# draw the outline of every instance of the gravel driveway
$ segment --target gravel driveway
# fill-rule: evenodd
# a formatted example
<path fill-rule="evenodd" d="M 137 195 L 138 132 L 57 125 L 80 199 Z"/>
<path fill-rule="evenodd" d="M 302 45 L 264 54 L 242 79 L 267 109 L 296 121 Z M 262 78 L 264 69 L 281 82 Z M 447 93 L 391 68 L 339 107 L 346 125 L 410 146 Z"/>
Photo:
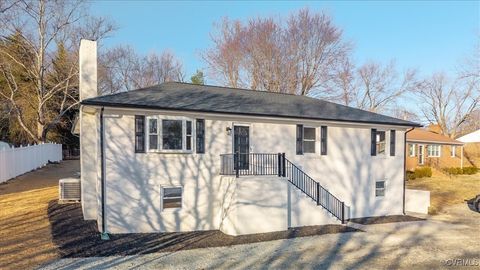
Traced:
<path fill-rule="evenodd" d="M 129 256 L 92 257 L 86 258 L 67 258 L 58 260 L 44 266 L 45 269 L 124 269 L 128 268 L 145 269 L 268 269 L 339 269 L 354 268 L 385 269 L 404 268 L 427 269 L 450 268 L 451 263 L 476 265 L 467 269 L 478 269 L 480 265 L 480 236 L 478 232 L 480 227 L 480 214 L 472 211 L 464 204 L 446 209 L 445 214 L 430 217 L 425 221 L 404 222 L 370 225 L 348 224 L 366 231 L 315 236 L 271 241 L 226 247 L 209 248 Z"/>

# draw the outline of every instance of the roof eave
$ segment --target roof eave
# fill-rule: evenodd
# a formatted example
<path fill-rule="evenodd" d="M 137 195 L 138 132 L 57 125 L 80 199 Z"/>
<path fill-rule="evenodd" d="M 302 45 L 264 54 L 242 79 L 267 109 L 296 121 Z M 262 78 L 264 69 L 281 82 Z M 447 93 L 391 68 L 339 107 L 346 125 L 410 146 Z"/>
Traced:
<path fill-rule="evenodd" d="M 147 109 L 156 110 L 179 111 L 191 112 L 208 113 L 222 114 L 231 115 L 242 115 L 256 117 L 267 117 L 300 119 L 316 120 L 325 121 L 335 121 L 347 123 L 377 124 L 382 125 L 396 126 L 403 127 L 423 127 L 420 124 L 411 122 L 409 123 L 382 122 L 376 121 L 347 120 L 345 119 L 332 119 L 320 118 L 308 117 L 288 116 L 278 115 L 258 114 L 252 113 L 222 112 L 206 110 L 192 110 L 181 108 L 167 108 L 155 106 L 132 104 L 115 103 L 107 102 L 108 103 L 89 100 L 85 100 L 80 103 L 81 105 L 92 106 L 108 107 L 117 108 L 132 108 Z"/>

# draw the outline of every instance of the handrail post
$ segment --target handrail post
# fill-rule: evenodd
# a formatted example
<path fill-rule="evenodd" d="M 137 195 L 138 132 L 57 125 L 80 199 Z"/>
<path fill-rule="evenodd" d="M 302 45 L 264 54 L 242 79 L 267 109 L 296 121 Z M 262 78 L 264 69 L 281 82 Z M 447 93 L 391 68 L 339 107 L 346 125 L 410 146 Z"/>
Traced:
<path fill-rule="evenodd" d="M 240 155 L 238 150 L 235 154 L 236 158 L 236 164 L 235 168 L 236 172 L 236 178 L 240 177 L 239 176 L 240 159 Z M 234 157 L 234 161 L 235 163 L 235 159 Z"/>
<path fill-rule="evenodd" d="M 282 176 L 281 169 L 281 153 L 277 153 L 277 173 L 278 177 L 281 177 Z"/>
<path fill-rule="evenodd" d="M 345 224 L 345 210 L 344 212 L 345 208 L 345 205 L 343 201 L 341 203 L 342 210 L 341 208 L 341 220 L 342 224 Z"/>
<path fill-rule="evenodd" d="M 282 176 L 285 177 L 286 177 L 286 164 L 285 153 L 282 153 Z"/>
<path fill-rule="evenodd" d="M 316 195 L 317 193 L 316 201 L 317 205 L 320 205 L 320 186 L 319 182 L 316 182 Z"/>

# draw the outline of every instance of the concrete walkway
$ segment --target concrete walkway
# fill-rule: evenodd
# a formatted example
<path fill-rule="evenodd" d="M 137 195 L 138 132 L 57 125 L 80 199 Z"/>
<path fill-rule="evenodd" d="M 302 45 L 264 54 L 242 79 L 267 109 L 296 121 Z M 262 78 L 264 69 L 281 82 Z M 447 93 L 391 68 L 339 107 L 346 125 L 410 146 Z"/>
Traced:
<path fill-rule="evenodd" d="M 203 269 L 367 269 L 392 269 L 401 268 L 428 269 L 451 268 L 451 264 L 471 264 L 465 269 L 480 269 L 480 214 L 472 211 L 464 204 L 448 208 L 446 213 L 422 221 L 369 225 L 348 224 L 366 231 L 364 232 L 344 233 L 273 241 L 227 247 L 198 249 L 165 253 L 155 253 L 144 255 L 60 259 L 42 267 L 46 269 Z"/>

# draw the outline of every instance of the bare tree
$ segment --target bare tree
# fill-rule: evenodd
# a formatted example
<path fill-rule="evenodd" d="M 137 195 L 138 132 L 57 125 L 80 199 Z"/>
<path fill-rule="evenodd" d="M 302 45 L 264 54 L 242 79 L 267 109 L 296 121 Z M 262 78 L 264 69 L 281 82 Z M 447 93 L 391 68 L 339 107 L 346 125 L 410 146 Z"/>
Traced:
<path fill-rule="evenodd" d="M 213 76 L 220 82 L 232 87 L 248 87 L 253 89 L 278 92 L 285 92 L 302 95 L 309 95 L 314 90 L 322 91 L 324 86 L 335 76 L 333 72 L 340 65 L 350 50 L 350 45 L 342 39 L 342 31 L 334 25 L 331 18 L 323 13 L 312 13 L 307 9 L 303 9 L 289 17 L 286 22 L 272 18 L 263 18 L 251 19 L 245 24 L 239 21 L 222 20 L 219 31 L 211 35 L 215 46 L 206 51 L 203 56 Z"/>
<path fill-rule="evenodd" d="M 6 4 L 0 15 L 0 38 L 5 39 L 15 36 L 19 39 L 14 50 L 5 46 L 0 46 L 0 70 L 7 87 L 0 89 L 0 95 L 9 103 L 16 120 L 32 141 L 36 142 L 45 141 L 49 130 L 58 123 L 64 114 L 77 106 L 78 102 L 78 94 L 76 88 L 78 74 L 76 52 L 67 58 L 71 61 L 65 62 L 64 71 L 61 80 L 55 80 L 48 75 L 53 69 L 53 60 L 58 51 L 59 43 L 67 49 L 79 45 L 79 33 L 94 33 L 96 36 L 81 36 L 84 38 L 99 39 L 114 30 L 113 26 L 103 19 L 94 19 L 87 14 L 88 9 L 84 1 L 70 1 L 22 0 L 20 1 L 8 1 L 14 4 Z M 28 91 L 29 99 L 28 104 L 35 109 L 34 120 L 34 126 L 27 123 L 25 115 L 26 111 L 22 103 L 18 100 L 18 96 L 25 95 L 25 91 Z M 21 87 L 21 80 L 26 79 L 17 77 L 18 70 L 22 71 L 31 83 L 29 88 Z M 61 103 L 59 108 L 50 109 L 51 103 L 58 95 L 62 96 L 61 100 L 66 101 Z M 94 22 L 95 30 L 90 30 L 84 22 Z M 28 59 L 18 57 L 26 52 L 33 56 Z"/>
<path fill-rule="evenodd" d="M 477 76 L 460 77 L 450 82 L 444 74 L 438 73 L 425 80 L 417 91 L 417 95 L 421 103 L 421 110 L 425 118 L 431 123 L 438 124 L 445 135 L 455 138 L 461 127 L 470 117 L 474 111 L 479 110 L 480 94 Z"/>
<path fill-rule="evenodd" d="M 209 66 L 209 70 L 212 76 L 221 82 L 222 84 L 237 88 L 243 85 L 240 75 L 242 62 L 243 60 L 242 41 L 244 34 L 244 30 L 240 21 L 231 21 L 227 18 L 224 18 L 222 22 L 216 25 L 217 29 L 217 32 L 211 34 L 211 38 L 214 44 L 214 46 L 206 51 L 203 55 L 203 58 Z"/>
<path fill-rule="evenodd" d="M 119 46 L 109 50 L 100 56 L 99 73 L 99 87 L 102 93 L 105 94 L 132 90 L 158 84 L 169 81 L 183 81 L 184 77 L 182 64 L 171 52 L 165 51 L 160 54 L 154 53 L 144 56 L 139 55 L 131 46 Z"/>
<path fill-rule="evenodd" d="M 374 62 L 369 62 L 359 67 L 356 72 L 357 78 L 357 84 L 354 89 L 353 97 L 356 103 L 356 107 L 374 112 L 377 112 L 385 109 L 390 104 L 407 92 L 412 91 L 419 86 L 419 82 L 416 78 L 416 72 L 413 70 L 408 70 L 401 75 L 399 75 L 393 62 L 386 65 L 382 65 Z"/>

